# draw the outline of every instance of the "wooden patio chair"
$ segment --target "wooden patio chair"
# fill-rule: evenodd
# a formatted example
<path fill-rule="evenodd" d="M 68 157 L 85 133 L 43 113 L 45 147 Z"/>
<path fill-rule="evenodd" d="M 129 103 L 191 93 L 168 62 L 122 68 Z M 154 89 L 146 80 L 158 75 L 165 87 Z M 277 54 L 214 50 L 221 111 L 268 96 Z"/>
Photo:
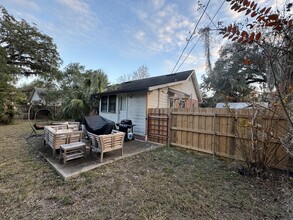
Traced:
<path fill-rule="evenodd" d="M 60 149 L 60 146 L 66 144 L 70 143 L 74 143 L 81 142 L 82 138 L 82 131 L 73 131 L 70 129 L 63 129 L 68 127 L 66 126 L 68 125 L 60 125 L 56 126 L 45 126 L 44 139 L 44 145 L 49 145 L 53 150 L 53 156 L 54 158 L 56 154 L 56 150 Z"/>
<path fill-rule="evenodd" d="M 89 132 L 88 133 L 89 137 L 91 141 L 91 151 L 96 152 L 101 154 L 100 158 L 100 162 L 104 161 L 103 160 L 103 155 L 104 153 L 116 150 L 121 150 L 121 156 L 123 156 L 123 151 L 124 139 L 125 133 L 123 132 L 115 132 L 111 134 L 103 135 L 96 135 Z"/>
<path fill-rule="evenodd" d="M 80 127 L 80 122 L 68 122 L 68 129 L 77 130 L 78 131 Z"/>
<path fill-rule="evenodd" d="M 82 140 L 82 132 L 78 131 L 74 131 L 68 135 L 68 143 L 81 142 Z"/>

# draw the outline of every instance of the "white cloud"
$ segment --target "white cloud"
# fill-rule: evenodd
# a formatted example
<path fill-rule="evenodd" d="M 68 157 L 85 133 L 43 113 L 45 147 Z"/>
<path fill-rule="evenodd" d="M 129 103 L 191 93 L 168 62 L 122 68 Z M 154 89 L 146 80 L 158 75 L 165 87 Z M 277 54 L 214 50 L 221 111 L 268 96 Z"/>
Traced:
<path fill-rule="evenodd" d="M 182 14 L 182 12 L 179 12 L 178 5 L 170 3 L 166 4 L 165 5 L 165 1 L 161 0 L 161 1 L 154 0 L 149 4 L 147 5 L 147 9 L 143 8 L 139 9 L 135 8 L 135 12 L 141 23 L 143 24 L 139 27 L 135 27 L 138 29 L 137 33 L 145 32 L 143 38 L 136 37 L 140 44 L 148 45 L 149 52 L 154 53 L 167 52 L 171 51 L 179 46 L 181 46 L 186 43 L 185 39 L 186 39 L 188 35 L 188 31 L 192 29 L 192 21 L 187 17 Z"/>
<path fill-rule="evenodd" d="M 145 12 L 145 11 L 141 11 L 138 13 L 138 17 L 143 20 L 147 19 L 148 17 L 148 13 Z"/>
<path fill-rule="evenodd" d="M 26 8 L 28 8 L 35 11 L 39 11 L 41 10 L 39 5 L 34 2 L 33 2 L 29 0 L 9 0 L 14 3 L 15 3 L 19 6 Z"/>
<path fill-rule="evenodd" d="M 79 0 L 58 0 L 58 2 L 71 9 L 76 12 L 81 13 L 87 15 L 85 14 L 90 14 L 90 9 L 89 7 L 86 3 Z"/>
<path fill-rule="evenodd" d="M 157 10 L 161 9 L 164 4 L 165 4 L 165 0 L 152 0 L 151 2 L 155 10 Z"/>
<path fill-rule="evenodd" d="M 174 67 L 175 61 L 173 60 L 165 60 L 163 63 L 163 73 L 161 74 L 164 74 L 171 73 Z"/>
<path fill-rule="evenodd" d="M 141 31 L 138 31 L 135 36 L 136 38 L 137 39 L 141 41 L 143 41 L 145 36 L 145 32 Z"/>
<path fill-rule="evenodd" d="M 65 31 L 69 33 L 73 36 L 79 33 L 84 36 L 85 36 L 87 32 L 89 32 L 93 30 L 99 22 L 99 20 L 97 16 L 91 9 L 89 5 L 85 1 L 79 0 L 57 0 L 58 3 L 64 6 L 64 7 L 58 9 L 57 15 L 59 16 L 59 20 Z"/>
<path fill-rule="evenodd" d="M 219 57 L 219 52 L 221 48 L 225 43 L 226 41 L 226 37 L 224 40 L 220 34 L 219 38 L 218 38 L 214 41 L 211 42 L 211 48 L 210 50 L 212 59 L 218 59 Z"/>
<path fill-rule="evenodd" d="M 206 72 L 205 58 L 202 56 L 190 56 L 185 64 L 179 69 L 178 68 L 178 72 L 185 70 L 189 70 L 194 69 L 196 73 L 197 78 L 200 84 L 201 82 L 202 84 L 202 77 Z M 169 73 L 171 73 L 174 67 L 175 61 L 173 60 L 165 60 L 163 64 L 164 68 L 164 74 Z M 177 69 L 174 70 L 177 71 Z"/>

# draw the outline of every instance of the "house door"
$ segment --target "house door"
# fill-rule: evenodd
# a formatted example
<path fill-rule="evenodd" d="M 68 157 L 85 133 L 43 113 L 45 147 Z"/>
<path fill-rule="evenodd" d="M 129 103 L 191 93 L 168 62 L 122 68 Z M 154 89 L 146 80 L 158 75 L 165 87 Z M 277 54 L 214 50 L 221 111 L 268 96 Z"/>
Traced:
<path fill-rule="evenodd" d="M 124 119 L 127 119 L 127 97 L 126 95 L 122 95 L 118 97 L 118 122 L 119 122 Z"/>

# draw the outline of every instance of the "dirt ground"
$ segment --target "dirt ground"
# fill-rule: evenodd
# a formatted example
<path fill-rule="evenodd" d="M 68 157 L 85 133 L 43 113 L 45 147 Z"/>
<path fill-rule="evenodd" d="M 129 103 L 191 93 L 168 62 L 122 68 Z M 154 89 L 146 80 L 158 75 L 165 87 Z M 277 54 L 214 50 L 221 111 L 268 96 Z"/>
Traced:
<path fill-rule="evenodd" d="M 238 175 L 236 162 L 217 159 L 213 160 L 211 156 L 203 155 L 175 148 L 169 148 L 165 147 L 120 160 L 88 172 L 76 178 L 65 182 L 61 180 L 40 155 L 37 150 L 26 142 L 24 136 L 29 134 L 29 128 L 26 122 L 18 121 L 14 124 L 9 126 L 0 126 L 0 219 L 293 219 L 293 179 L 282 174 L 270 176 L 265 179 Z"/>

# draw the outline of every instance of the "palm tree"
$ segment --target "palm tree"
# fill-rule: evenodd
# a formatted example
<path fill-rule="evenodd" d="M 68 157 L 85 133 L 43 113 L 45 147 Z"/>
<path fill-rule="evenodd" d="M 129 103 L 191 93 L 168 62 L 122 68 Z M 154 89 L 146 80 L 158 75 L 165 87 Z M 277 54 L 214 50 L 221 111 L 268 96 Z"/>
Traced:
<path fill-rule="evenodd" d="M 61 112 L 63 117 L 76 119 L 77 120 L 81 120 L 86 115 L 92 114 L 96 111 L 97 102 L 92 98 L 92 94 L 102 92 L 104 88 L 108 85 L 108 76 L 100 69 L 98 70 L 89 70 L 82 74 L 81 75 L 80 80 L 82 81 L 81 86 L 71 90 L 71 94 L 65 101 L 64 107 Z"/>

